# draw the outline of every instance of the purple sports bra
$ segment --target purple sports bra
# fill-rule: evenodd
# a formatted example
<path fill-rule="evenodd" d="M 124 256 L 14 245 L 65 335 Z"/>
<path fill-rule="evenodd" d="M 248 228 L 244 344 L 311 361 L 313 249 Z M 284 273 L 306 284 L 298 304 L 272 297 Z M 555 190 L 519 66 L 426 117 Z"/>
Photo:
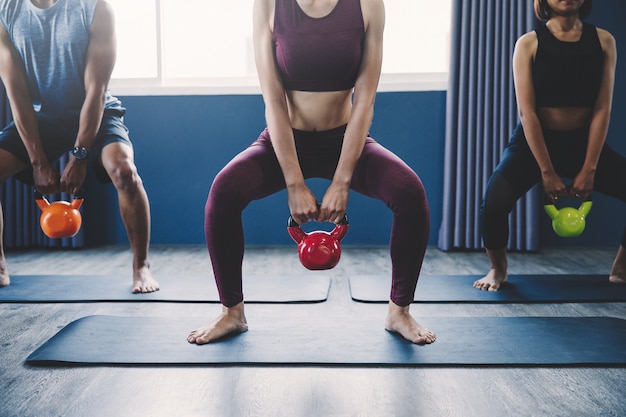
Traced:
<path fill-rule="evenodd" d="M 273 39 L 275 46 L 275 57 L 285 90 L 314 91 L 314 92 L 347 90 L 354 87 L 361 62 L 363 41 L 365 32 L 360 0 L 339 0 L 335 8 L 326 16 L 319 18 L 312 18 L 302 10 L 296 0 L 276 0 Z"/>

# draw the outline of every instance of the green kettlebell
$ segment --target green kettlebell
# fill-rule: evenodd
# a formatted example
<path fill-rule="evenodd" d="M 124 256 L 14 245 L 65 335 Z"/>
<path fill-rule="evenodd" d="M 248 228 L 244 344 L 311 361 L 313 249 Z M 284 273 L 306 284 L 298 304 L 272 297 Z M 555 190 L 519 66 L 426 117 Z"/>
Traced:
<path fill-rule="evenodd" d="M 543 207 L 552 220 L 552 226 L 556 234 L 561 237 L 575 237 L 580 235 L 584 230 L 586 222 L 585 223 L 585 218 L 590 212 L 592 205 L 592 201 L 584 201 L 578 209 L 571 207 L 565 207 L 558 210 L 554 204 L 547 204 Z"/>

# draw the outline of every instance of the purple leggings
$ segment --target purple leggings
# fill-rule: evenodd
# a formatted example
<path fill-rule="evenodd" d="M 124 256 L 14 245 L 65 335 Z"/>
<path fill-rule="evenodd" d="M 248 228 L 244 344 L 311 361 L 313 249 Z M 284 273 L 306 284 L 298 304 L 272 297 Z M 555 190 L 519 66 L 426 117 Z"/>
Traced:
<path fill-rule="evenodd" d="M 266 129 L 255 142 L 229 162 L 216 176 L 211 188 L 205 208 L 205 236 L 221 301 L 224 306 L 231 307 L 243 301 L 242 282 L 242 264 L 244 252 L 244 238 L 241 213 L 249 203 L 275 193 L 285 188 L 284 178 Z M 390 249 L 392 265 L 392 284 L 390 299 L 399 306 L 409 305 L 412 301 L 427 245 L 430 230 L 429 209 L 425 191 L 420 179 L 412 169 L 399 158 L 368 136 L 361 156 L 354 171 L 351 189 L 369 197 L 383 201 L 394 213 L 390 242 Z M 345 126 L 322 132 L 309 132 L 294 130 L 295 142 L 300 165 L 305 178 L 319 178 L 332 179 L 340 155 Z"/>

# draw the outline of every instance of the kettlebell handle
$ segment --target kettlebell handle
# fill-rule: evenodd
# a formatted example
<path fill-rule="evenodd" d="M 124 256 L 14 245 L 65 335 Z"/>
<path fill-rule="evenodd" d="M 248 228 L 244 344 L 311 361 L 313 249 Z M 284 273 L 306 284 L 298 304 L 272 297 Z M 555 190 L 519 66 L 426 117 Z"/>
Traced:
<path fill-rule="evenodd" d="M 34 187 L 33 190 L 35 200 L 47 200 L 43 194 L 41 193 Z M 73 199 L 77 199 L 82 200 L 84 199 L 84 188 L 81 188 L 77 194 L 73 195 Z"/>
<path fill-rule="evenodd" d="M 50 203 L 43 194 L 42 194 L 34 187 L 34 192 L 35 202 L 39 208 L 43 211 L 47 209 L 50 205 Z M 77 194 L 73 196 L 73 200 L 68 203 L 72 209 L 79 209 L 82 204 L 84 199 L 82 196 L 84 191 L 82 187 Z"/>
<path fill-rule="evenodd" d="M 544 206 L 547 205 L 554 204 L 547 193 L 544 193 Z M 587 198 L 583 200 L 577 196 L 571 198 L 577 198 L 583 202 L 592 201 L 592 195 L 590 194 Z M 569 198 L 569 193 L 571 190 L 572 186 L 568 185 L 566 188 Z"/>
<path fill-rule="evenodd" d="M 555 204 L 550 203 L 544 205 L 544 209 L 551 219 L 555 219 L 559 214 L 562 209 L 558 209 Z M 588 215 L 592 207 L 593 203 L 591 200 L 584 200 L 581 204 L 576 210 L 584 217 Z M 570 207 L 566 209 L 571 209 Z"/>
<path fill-rule="evenodd" d="M 290 214 L 288 221 L 288 227 L 300 227 L 300 225 L 295 221 L 291 215 Z M 346 215 L 344 212 L 344 215 L 340 222 L 336 224 L 339 225 L 347 225 L 348 223 L 347 213 Z"/>

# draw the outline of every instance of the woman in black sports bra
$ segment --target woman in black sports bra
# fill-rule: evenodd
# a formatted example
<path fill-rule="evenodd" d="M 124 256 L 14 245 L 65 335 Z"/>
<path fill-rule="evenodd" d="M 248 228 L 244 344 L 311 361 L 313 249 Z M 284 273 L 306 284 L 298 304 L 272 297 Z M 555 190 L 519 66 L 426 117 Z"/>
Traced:
<path fill-rule="evenodd" d="M 507 278 L 506 246 L 508 238 L 508 216 L 516 201 L 540 180 L 547 197 L 552 203 L 567 194 L 585 201 L 595 190 L 626 202 L 626 158 L 618 154 L 605 144 L 611 110 L 616 61 L 616 45 L 613 36 L 608 32 L 582 21 L 591 12 L 592 0 L 534 0 L 535 15 L 542 22 L 535 31 L 527 33 L 517 40 L 513 57 L 513 71 L 520 122 L 516 128 L 499 164 L 490 178 L 481 208 L 481 225 L 484 243 L 491 267 L 487 275 L 475 282 L 474 287 L 481 290 L 497 291 Z M 626 228 L 609 279 L 612 283 L 626 283 Z M 567 188 L 561 178 L 572 179 L 571 186 Z"/>

